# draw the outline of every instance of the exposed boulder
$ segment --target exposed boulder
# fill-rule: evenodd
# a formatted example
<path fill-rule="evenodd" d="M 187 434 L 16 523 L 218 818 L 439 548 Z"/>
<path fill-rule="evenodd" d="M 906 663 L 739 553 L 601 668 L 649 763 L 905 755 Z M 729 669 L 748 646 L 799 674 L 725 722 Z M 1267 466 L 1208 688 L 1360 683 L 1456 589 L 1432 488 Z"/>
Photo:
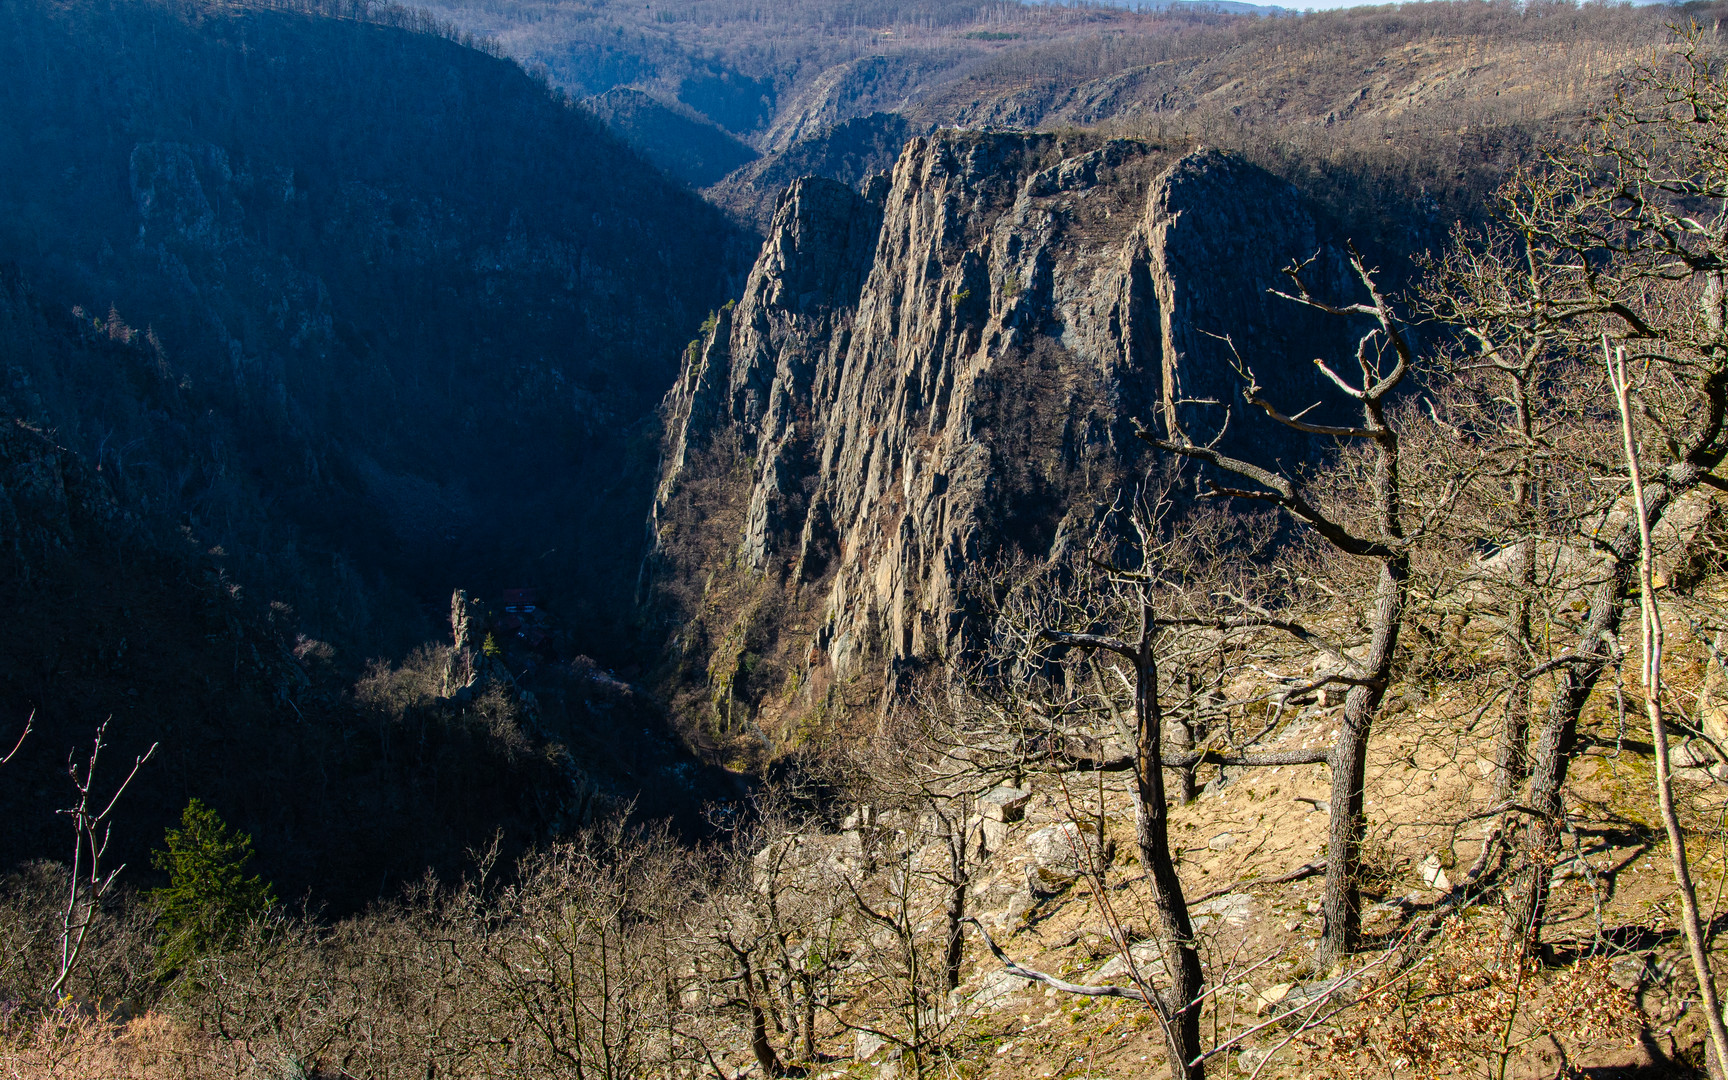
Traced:
<path fill-rule="evenodd" d="M 1199 930 L 1216 921 L 1221 921 L 1226 925 L 1235 926 L 1244 925 L 1252 919 L 1256 905 L 1253 897 L 1247 893 L 1228 893 L 1194 905 L 1191 910 L 1194 928 Z"/>
<path fill-rule="evenodd" d="M 1104 855 L 1095 830 L 1071 821 L 1045 827 L 1030 834 L 1026 841 L 1030 856 L 1025 870 L 1029 891 L 1035 896 L 1056 895 L 1072 885 L 1079 877 L 1098 866 Z"/>
<path fill-rule="evenodd" d="M 1154 939 L 1132 944 L 1128 951 L 1133 965 L 1131 969 L 1127 958 L 1120 954 L 1111 958 L 1097 971 L 1085 980 L 1086 985 L 1104 985 L 1132 979 L 1137 973 L 1142 981 L 1150 981 L 1151 977 L 1163 971 L 1164 955 L 1162 945 Z"/>
<path fill-rule="evenodd" d="M 1006 785 L 1001 785 L 979 798 L 979 810 L 984 817 L 998 822 L 1009 823 L 1020 821 L 1025 815 L 1025 809 L 1031 798 L 1031 791 Z"/>

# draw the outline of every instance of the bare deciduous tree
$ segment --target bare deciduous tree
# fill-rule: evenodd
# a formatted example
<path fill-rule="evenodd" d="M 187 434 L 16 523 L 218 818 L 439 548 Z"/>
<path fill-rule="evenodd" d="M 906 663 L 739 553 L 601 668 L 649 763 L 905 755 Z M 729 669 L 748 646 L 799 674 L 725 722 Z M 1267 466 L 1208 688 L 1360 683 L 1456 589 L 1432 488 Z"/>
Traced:
<path fill-rule="evenodd" d="M 1363 656 L 1339 655 L 1341 669 L 1332 677 L 1349 685 L 1338 735 L 1329 759 L 1332 781 L 1326 879 L 1324 952 L 1335 961 L 1356 949 L 1361 920 L 1359 880 L 1368 746 L 1373 724 L 1391 679 L 1409 591 L 1413 534 L 1406 530 L 1399 436 L 1389 414 L 1389 400 L 1410 370 L 1415 355 L 1403 328 L 1361 257 L 1352 250 L 1349 262 L 1369 300 L 1361 303 L 1332 303 L 1314 296 L 1302 280 L 1309 263 L 1289 268 L 1294 292 L 1279 294 L 1290 300 L 1341 317 L 1367 318 L 1373 325 L 1357 345 L 1358 381 L 1352 382 L 1319 358 L 1314 362 L 1338 390 L 1361 407 L 1362 421 L 1359 426 L 1319 425 L 1285 413 L 1263 397 L 1249 365 L 1242 365 L 1245 401 L 1281 425 L 1312 435 L 1365 445 L 1373 468 L 1356 506 L 1345 507 L 1357 521 L 1317 504 L 1302 477 L 1224 455 L 1216 447 L 1194 444 L 1167 410 L 1167 437 L 1142 430 L 1139 435 L 1160 449 L 1199 461 L 1258 485 L 1250 488 L 1209 486 L 1203 495 L 1270 503 L 1343 555 L 1377 566 L 1377 580 L 1365 620 L 1371 634 Z"/>
<path fill-rule="evenodd" d="M 97 727 L 90 753 L 81 766 L 74 753 L 68 756 L 67 773 L 78 796 L 73 806 L 60 812 L 71 822 L 74 834 L 74 846 L 65 902 L 61 914 L 57 971 L 49 989 L 50 997 L 60 997 L 80 962 L 85 944 L 103 901 L 107 899 L 125 864 L 105 870 L 102 864 L 112 835 L 113 815 L 119 801 L 143 764 L 155 753 L 156 743 L 135 759 L 127 775 L 106 798 L 96 792 L 96 771 L 105 743 L 108 720 Z"/>
<path fill-rule="evenodd" d="M 1728 174 L 1728 87 L 1705 34 L 1695 28 L 1665 62 L 1639 73 L 1599 118 L 1596 132 L 1579 146 L 1552 153 L 1542 167 L 1520 174 L 1503 192 L 1500 226 L 1476 247 L 1476 264 L 1445 301 L 1485 357 L 1513 357 L 1535 337 L 1575 360 L 1592 354 L 1603 336 L 1626 348 L 1629 363 L 1645 372 L 1631 400 L 1645 427 L 1638 451 L 1645 464 L 1643 508 L 1652 527 L 1688 492 L 1702 485 L 1728 486 L 1714 471 L 1728 453 Z M 1530 738 L 1514 921 L 1529 943 L 1539 940 L 1551 868 L 1560 851 L 1563 790 L 1584 706 L 1617 655 L 1619 634 L 1640 561 L 1638 514 L 1626 510 L 1622 485 L 1606 492 L 1611 509 L 1593 514 L 1572 506 L 1575 548 L 1589 568 L 1582 576 L 1587 610 L 1569 644 L 1525 675 L 1552 674 L 1555 686 Z M 1553 429 L 1552 411 L 1532 418 L 1560 457 L 1574 453 L 1600 475 L 1621 471 L 1598 449 L 1602 425 Z M 1597 413 L 1613 416 L 1614 401 L 1599 393 Z"/>
<path fill-rule="evenodd" d="M 1136 959 L 1124 934 L 1113 934 L 1137 988 L 1083 988 L 1015 964 L 1008 970 L 1068 993 L 1136 997 L 1153 1009 L 1165 1034 L 1173 1076 L 1203 1077 L 1206 1055 L 1199 1030 L 1206 978 L 1184 890 L 1169 841 L 1170 800 L 1165 771 L 1188 777 L 1199 763 L 1243 767 L 1320 763 L 1328 757 L 1323 750 L 1251 751 L 1250 747 L 1274 728 L 1289 698 L 1351 677 L 1337 672 L 1243 702 L 1225 701 L 1220 688 L 1255 662 L 1268 662 L 1269 637 L 1286 644 L 1284 659 L 1321 638 L 1303 625 L 1244 598 L 1249 591 L 1230 580 L 1241 573 L 1226 554 L 1230 521 L 1201 512 L 1176 525 L 1167 491 L 1136 498 L 1129 510 L 1105 515 L 1089 552 L 1051 567 L 1009 590 L 993 620 L 992 646 L 976 665 L 985 673 L 970 680 L 975 694 L 1004 701 L 997 714 L 1039 718 L 1039 724 L 1010 731 L 1027 765 L 1057 772 L 1076 764 L 1129 772 L 1137 850 L 1150 890 L 1163 961 L 1162 981 Z M 1272 721 L 1234 747 L 1195 746 L 1200 724 L 1167 723 L 1172 716 L 1197 716 L 1202 708 L 1225 714 L 1268 701 Z M 1119 758 L 1105 750 L 1109 734 L 1126 748 Z"/>

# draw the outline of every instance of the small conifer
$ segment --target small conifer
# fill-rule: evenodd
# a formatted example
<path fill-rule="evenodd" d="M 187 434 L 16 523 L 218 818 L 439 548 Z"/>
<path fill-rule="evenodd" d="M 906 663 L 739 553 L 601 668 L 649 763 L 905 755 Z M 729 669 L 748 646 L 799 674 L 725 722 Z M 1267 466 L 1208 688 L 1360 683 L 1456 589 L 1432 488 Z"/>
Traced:
<path fill-rule="evenodd" d="M 169 874 L 169 885 L 151 892 L 161 936 L 157 954 L 158 972 L 164 976 L 175 974 L 196 959 L 235 945 L 247 924 L 267 911 L 276 901 L 272 886 L 259 875 L 245 873 L 253 855 L 251 835 L 229 827 L 214 810 L 194 797 L 183 811 L 179 828 L 165 830 L 166 850 L 152 851 L 152 866 Z"/>

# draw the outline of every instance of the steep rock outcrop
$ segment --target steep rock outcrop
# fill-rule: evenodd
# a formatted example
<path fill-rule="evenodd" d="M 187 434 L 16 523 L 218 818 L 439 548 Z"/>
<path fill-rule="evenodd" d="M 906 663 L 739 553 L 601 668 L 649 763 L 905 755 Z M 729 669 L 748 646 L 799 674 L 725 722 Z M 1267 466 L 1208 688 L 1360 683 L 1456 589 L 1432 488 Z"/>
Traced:
<path fill-rule="evenodd" d="M 743 553 L 750 565 L 759 569 L 797 533 L 789 523 L 802 520 L 801 481 L 812 471 L 818 401 L 831 400 L 836 368 L 850 335 L 851 318 L 873 257 L 888 182 L 878 177 L 862 195 L 832 180 L 809 178 L 794 183 L 780 200 L 767 240 L 739 301 L 717 312 L 703 339 L 690 345 L 681 377 L 664 406 L 673 440 L 655 511 L 657 518 L 696 454 L 713 449 L 718 439 L 730 437 L 738 453 L 755 461 Z"/>
<path fill-rule="evenodd" d="M 1133 435 L 1136 423 L 1183 428 L 1241 452 L 1292 460 L 1312 453 L 1305 440 L 1241 413 L 1238 366 L 1248 364 L 1268 394 L 1299 409 L 1323 397 L 1310 358 L 1348 347 L 1351 328 L 1269 294 L 1291 260 L 1316 256 L 1315 272 L 1341 288 L 1339 254 L 1293 187 L 1232 156 L 1204 150 L 1178 158 L 1141 141 L 1075 141 L 1048 135 L 943 132 L 908 143 L 888 183 L 861 197 L 829 181 L 801 180 L 784 197 L 744 299 L 688 352 L 683 379 L 668 399 L 669 445 L 655 521 L 662 538 L 700 523 L 677 519 L 694 445 L 734 461 L 732 498 L 749 506 L 734 534 L 697 564 L 663 546 L 660 581 L 706 574 L 705 597 L 728 565 L 758 577 L 747 647 L 783 658 L 784 686 L 812 694 L 831 682 L 961 646 L 967 613 L 961 583 L 969 569 L 1009 551 L 1039 559 L 1149 467 L 1149 449 Z M 686 605 L 680 625 L 727 613 Z M 763 628 L 764 594 L 775 594 L 774 626 Z"/>

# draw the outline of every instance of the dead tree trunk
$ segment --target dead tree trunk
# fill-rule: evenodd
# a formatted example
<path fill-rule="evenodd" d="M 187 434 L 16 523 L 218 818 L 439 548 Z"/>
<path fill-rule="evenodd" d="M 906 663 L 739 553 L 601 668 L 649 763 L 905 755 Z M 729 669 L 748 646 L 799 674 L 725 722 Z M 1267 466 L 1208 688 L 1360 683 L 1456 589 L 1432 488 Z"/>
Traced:
<path fill-rule="evenodd" d="M 1607 340 L 1603 341 L 1604 357 L 1617 398 L 1634 511 L 1640 539 L 1638 571 L 1642 637 L 1642 682 L 1654 753 L 1658 801 L 1670 849 L 1671 863 L 1682 906 L 1682 924 L 1710 1037 L 1709 1071 L 1719 1079 L 1728 1065 L 1728 1026 L 1724 1025 L 1720 1001 L 1685 844 L 1685 834 L 1676 812 L 1662 691 L 1664 629 L 1656 588 L 1650 522 L 1640 468 L 1624 346 L 1609 353 Z"/>

